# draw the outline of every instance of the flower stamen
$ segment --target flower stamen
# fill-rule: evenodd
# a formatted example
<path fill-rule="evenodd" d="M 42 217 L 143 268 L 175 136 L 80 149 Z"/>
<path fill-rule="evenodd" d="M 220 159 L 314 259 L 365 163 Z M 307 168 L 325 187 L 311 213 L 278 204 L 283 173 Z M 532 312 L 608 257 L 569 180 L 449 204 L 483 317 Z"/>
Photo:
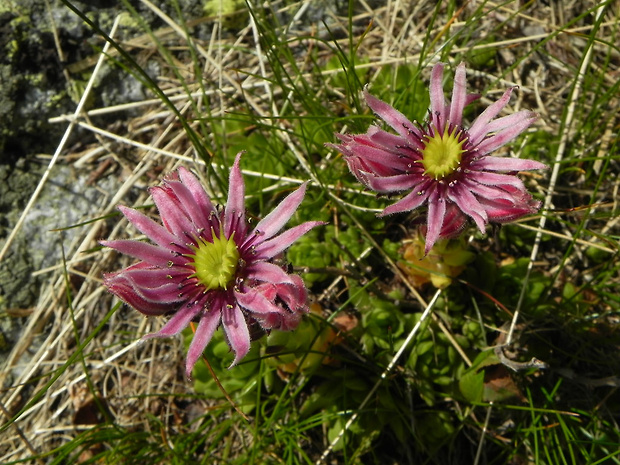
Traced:
<path fill-rule="evenodd" d="M 205 286 L 205 291 L 216 289 L 222 289 L 226 290 L 230 282 L 234 279 L 240 257 L 238 249 L 234 239 L 234 233 L 227 239 L 216 235 L 211 228 L 213 242 L 209 242 L 201 238 L 197 240 L 198 245 L 193 247 L 195 253 L 187 257 L 192 259 L 192 264 L 196 271 L 191 276 L 196 277 L 201 284 Z"/>
<path fill-rule="evenodd" d="M 436 130 L 431 135 L 425 135 L 426 140 L 424 149 L 422 151 L 423 158 L 420 161 L 425 168 L 424 175 L 430 176 L 437 180 L 441 179 L 451 174 L 459 167 L 464 150 L 463 145 L 466 139 L 462 137 L 458 127 L 454 127 L 451 132 L 447 124 L 442 134 Z"/>

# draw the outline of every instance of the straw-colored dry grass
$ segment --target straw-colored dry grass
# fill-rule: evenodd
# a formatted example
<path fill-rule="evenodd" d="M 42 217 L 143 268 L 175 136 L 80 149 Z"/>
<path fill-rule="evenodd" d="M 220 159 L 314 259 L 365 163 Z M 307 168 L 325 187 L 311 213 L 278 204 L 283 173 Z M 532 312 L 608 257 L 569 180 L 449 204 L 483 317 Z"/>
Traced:
<path fill-rule="evenodd" d="M 118 308 L 102 326 L 114 303 L 102 286 L 102 274 L 129 264 L 131 260 L 97 247 L 97 239 L 134 237 L 137 233 L 119 216 L 108 217 L 118 204 L 144 205 L 150 201 L 144 186 L 157 184 L 163 175 L 182 163 L 204 174 L 204 169 L 175 114 L 156 97 L 140 102 L 61 115 L 53 121 L 71 131 L 79 127 L 92 135 L 69 151 L 61 144 L 49 163 L 50 177 L 58 164 L 70 164 L 78 172 L 91 174 L 94 185 L 111 176 L 118 181 L 118 190 L 105 192 L 104 200 L 90 211 L 84 220 L 103 218 L 80 227 L 79 239 L 65 246 L 66 262 L 40 272 L 46 278 L 37 306 L 26 320 L 21 338 L 5 360 L 0 374 L 2 423 L 22 413 L 2 434 L 0 462 L 4 463 L 44 454 L 72 440 L 79 433 L 104 420 L 95 402 L 100 402 L 116 424 L 130 431 L 149 431 L 152 440 L 166 443 L 169 436 L 184 433 L 196 427 L 191 421 L 208 411 L 215 401 L 193 397 L 193 385 L 183 377 L 184 350 L 181 339 L 140 341 L 140 337 L 162 326 L 162 319 L 147 319 L 128 307 Z M 457 2 L 454 9 L 434 7 L 436 2 L 395 0 L 387 2 L 356 2 L 352 40 L 365 81 L 372 83 L 381 68 L 409 63 L 466 60 L 490 50 L 496 57 L 493 69 L 469 65 L 469 85 L 489 86 L 486 93 L 492 101 L 508 85 L 519 85 L 520 91 L 510 104 L 513 111 L 529 107 L 541 114 L 539 125 L 556 142 L 554 169 L 529 181 L 544 197 L 547 210 L 577 208 L 593 193 L 583 174 L 576 170 L 570 183 L 559 178 L 560 163 L 570 154 L 570 163 L 579 166 L 579 158 L 599 158 L 592 171 L 600 170 L 618 132 L 618 117 L 607 117 L 602 139 L 588 142 L 581 121 L 598 103 L 592 93 L 592 83 L 574 79 L 604 66 L 603 85 L 612 86 L 620 77 L 620 54 L 602 41 L 588 41 L 597 13 L 606 14 L 596 37 L 616 40 L 620 6 L 610 3 L 582 19 L 571 23 L 594 2 Z M 208 147 L 225 150 L 226 116 L 240 112 L 252 112 L 257 123 L 273 125 L 273 132 L 300 162 L 296 175 L 273 182 L 289 186 L 315 176 L 316 154 L 307 154 L 300 141 L 290 134 L 288 121 L 270 118 L 285 113 L 290 102 L 278 87 L 257 38 L 258 28 L 250 16 L 244 16 L 247 24 L 233 33 L 223 25 L 223 17 L 203 20 L 213 28 L 211 41 L 190 40 L 176 21 L 158 12 L 168 27 L 153 32 L 171 54 L 177 68 L 174 73 L 149 34 L 121 44 L 138 62 L 157 61 L 162 71 L 156 82 L 193 128 L 210 142 Z M 319 72 L 329 88 L 316 89 L 326 102 L 345 90 L 332 83 L 343 69 L 316 68 L 333 57 L 335 44 L 324 26 L 308 17 L 319 7 L 312 2 L 278 4 L 292 20 L 283 30 L 298 61 L 297 79 L 311 82 Z M 568 275 L 580 273 L 578 257 L 592 246 L 617 255 L 616 246 L 600 236 L 584 235 L 577 238 L 572 255 L 565 260 L 551 253 L 573 239 L 574 229 L 570 223 L 550 228 L 543 217 L 521 226 L 538 232 L 530 258 L 537 270 L 552 274 L 562 267 Z M 601 234 L 618 234 L 617 202 L 618 178 L 605 178 L 595 199 L 602 204 L 588 211 L 605 213 L 590 228 Z M 343 49 L 349 49 L 348 18 L 333 10 L 327 23 Z M 225 159 L 215 155 L 214 173 L 226 179 Z M 204 181 L 216 198 L 222 196 L 219 184 L 208 179 Z M 556 246 L 539 253 L 540 240 L 551 237 Z M 218 137 L 203 133 L 203 127 L 221 127 Z M 618 94 L 608 100 L 609 108 L 618 107 Z M 519 323 L 517 311 L 509 339 Z M 99 126 L 97 122 L 114 120 L 115 124 Z M 208 114 L 208 122 L 196 118 Z M 332 286 L 342 286 L 341 277 Z M 98 60 L 110 60 L 103 53 Z M 333 295 L 326 291 L 319 299 Z M 93 400 L 92 389 L 100 395 Z M 342 114 L 354 111 L 343 107 Z M 450 52 L 442 57 L 442 47 Z M 77 350 L 93 334 L 92 340 Z M 9 239 L 2 254 L 11 246 Z M 50 179 L 44 175 L 41 186 Z"/>

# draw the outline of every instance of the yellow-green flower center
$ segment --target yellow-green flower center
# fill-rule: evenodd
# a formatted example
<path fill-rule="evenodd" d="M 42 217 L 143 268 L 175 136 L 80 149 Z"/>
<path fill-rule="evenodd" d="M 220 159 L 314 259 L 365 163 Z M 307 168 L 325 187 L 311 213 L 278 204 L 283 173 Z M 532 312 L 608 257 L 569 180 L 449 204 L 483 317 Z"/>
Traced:
<path fill-rule="evenodd" d="M 213 242 L 209 242 L 199 238 L 198 245 L 194 247 L 194 254 L 187 256 L 193 260 L 193 262 L 196 271 L 192 276 L 196 277 L 201 284 L 205 286 L 206 290 L 221 289 L 227 289 L 227 287 L 234 278 L 239 261 L 240 255 L 235 242 L 233 241 L 234 233 L 230 238 L 218 237 L 212 231 Z"/>
<path fill-rule="evenodd" d="M 459 166 L 463 152 L 463 145 L 466 139 L 459 137 L 460 133 L 456 127 L 450 132 L 447 124 L 443 134 L 437 132 L 432 136 L 427 136 L 425 147 L 422 151 L 423 158 L 421 161 L 425 169 L 424 174 L 432 177 L 436 179 L 441 179 L 455 171 Z"/>

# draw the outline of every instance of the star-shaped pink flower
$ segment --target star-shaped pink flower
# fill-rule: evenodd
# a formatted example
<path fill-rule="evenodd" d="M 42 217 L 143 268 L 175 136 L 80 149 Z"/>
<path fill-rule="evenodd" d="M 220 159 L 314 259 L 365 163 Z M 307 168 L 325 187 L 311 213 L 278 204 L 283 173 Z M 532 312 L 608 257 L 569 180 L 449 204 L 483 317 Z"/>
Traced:
<path fill-rule="evenodd" d="M 351 171 L 359 181 L 372 190 L 384 193 L 407 191 L 400 200 L 384 209 L 381 216 L 413 210 L 426 204 L 427 210 L 426 254 L 439 238 L 454 237 L 462 231 L 469 220 L 473 220 L 482 233 L 489 222 L 506 223 L 537 211 L 541 205 L 526 190 L 522 182 L 515 174 L 520 171 L 542 169 L 547 166 L 534 160 L 492 156 L 491 153 L 517 137 L 537 119 L 537 115 L 529 111 L 522 111 L 495 119 L 509 101 L 513 88 L 508 89 L 501 98 L 483 111 L 468 128 L 464 126 L 463 113 L 465 106 L 478 97 L 466 92 L 465 65 L 457 66 L 451 102 L 446 102 L 442 88 L 443 64 L 436 64 L 431 73 L 429 119 L 422 125 L 414 124 L 395 108 L 364 91 L 364 96 L 370 108 L 398 134 L 385 131 L 376 126 L 370 127 L 366 134 L 351 135 L 337 134 L 341 144 L 326 144 L 342 152 Z"/>
<path fill-rule="evenodd" d="M 223 210 L 213 204 L 196 177 L 183 167 L 157 187 L 153 187 L 150 192 L 159 211 L 163 225 L 152 220 L 138 210 L 120 206 L 120 210 L 133 225 L 150 239 L 153 243 L 131 240 L 100 241 L 102 244 L 139 259 L 138 263 L 118 272 L 104 275 L 104 283 L 113 294 L 145 315 L 173 314 L 161 330 L 145 337 L 168 337 L 178 334 L 193 321 L 199 322 L 187 355 L 186 372 L 188 376 L 218 327 L 223 327 L 230 346 L 235 353 L 234 366 L 248 353 L 251 343 L 249 325 L 256 323 L 266 330 L 274 329 L 289 330 L 296 328 L 303 314 L 307 312 L 307 291 L 301 278 L 286 271 L 273 261 L 290 245 L 314 227 L 325 223 L 316 221 L 308 222 L 280 232 L 302 202 L 306 188 L 305 183 L 286 198 L 250 231 L 245 214 L 245 188 L 239 165 L 239 153 L 230 172 L 228 200 Z"/>

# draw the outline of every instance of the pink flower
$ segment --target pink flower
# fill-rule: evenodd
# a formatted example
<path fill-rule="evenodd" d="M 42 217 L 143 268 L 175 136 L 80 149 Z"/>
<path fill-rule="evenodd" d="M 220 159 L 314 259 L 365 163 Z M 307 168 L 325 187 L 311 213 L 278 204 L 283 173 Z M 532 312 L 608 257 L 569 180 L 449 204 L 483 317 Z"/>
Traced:
<path fill-rule="evenodd" d="M 463 125 L 463 109 L 478 96 L 466 93 L 465 64 L 457 66 L 451 102 L 446 102 L 442 87 L 443 65 L 439 63 L 433 67 L 431 78 L 429 120 L 423 125 L 414 124 L 393 107 L 364 91 L 364 96 L 370 108 L 398 134 L 387 132 L 375 126 L 370 127 L 366 134 L 352 135 L 337 134 L 341 144 L 327 144 L 343 154 L 352 173 L 366 186 L 375 191 L 385 193 L 409 191 L 402 199 L 384 209 L 381 215 L 409 211 L 427 204 L 426 254 L 439 238 L 454 237 L 463 230 L 469 219 L 473 220 L 482 233 L 489 222 L 505 223 L 537 211 L 540 205 L 526 190 L 515 172 L 547 168 L 544 164 L 531 160 L 491 156 L 490 153 L 516 138 L 537 119 L 537 115 L 529 111 L 522 111 L 495 119 L 509 101 L 513 88 L 508 89 L 501 98 L 483 111 L 467 129 Z"/>
<path fill-rule="evenodd" d="M 157 187 L 153 187 L 150 192 L 161 216 L 163 226 L 138 211 L 121 205 L 120 210 L 131 223 L 155 244 L 132 240 L 101 241 L 102 244 L 139 259 L 138 263 L 118 272 L 104 275 L 104 283 L 112 293 L 145 315 L 174 314 L 160 331 L 145 337 L 168 337 L 178 334 L 194 320 L 199 322 L 187 355 L 186 372 L 188 376 L 218 327 L 223 326 L 229 345 L 235 353 L 234 366 L 246 355 L 250 347 L 249 325 L 257 323 L 264 329 L 290 330 L 296 328 L 303 314 L 307 312 L 307 291 L 301 278 L 282 269 L 272 261 L 300 237 L 322 222 L 307 222 L 278 234 L 298 208 L 305 195 L 305 184 L 288 196 L 250 232 L 245 213 L 245 188 L 239 165 L 239 153 L 230 172 L 228 200 L 224 209 L 216 208 L 195 176 L 183 167 Z"/>

